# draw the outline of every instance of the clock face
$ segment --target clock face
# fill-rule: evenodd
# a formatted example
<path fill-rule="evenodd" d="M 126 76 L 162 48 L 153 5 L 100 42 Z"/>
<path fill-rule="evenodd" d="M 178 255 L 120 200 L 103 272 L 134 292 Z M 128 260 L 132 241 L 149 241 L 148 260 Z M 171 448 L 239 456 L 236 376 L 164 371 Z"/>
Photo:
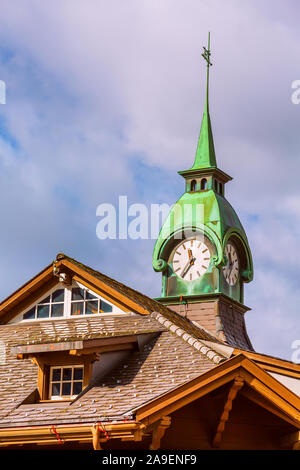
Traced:
<path fill-rule="evenodd" d="M 228 243 L 225 248 L 225 255 L 227 259 L 227 263 L 223 268 L 223 274 L 225 278 L 225 279 L 230 286 L 234 286 L 236 283 L 238 278 L 239 272 L 239 261 L 237 253 L 235 246 L 231 243 Z"/>
<path fill-rule="evenodd" d="M 193 281 L 200 277 L 207 271 L 210 260 L 210 252 L 208 247 L 202 240 L 195 238 L 185 240 L 178 245 L 174 252 L 172 263 L 174 272 L 181 278 L 188 281 Z"/>

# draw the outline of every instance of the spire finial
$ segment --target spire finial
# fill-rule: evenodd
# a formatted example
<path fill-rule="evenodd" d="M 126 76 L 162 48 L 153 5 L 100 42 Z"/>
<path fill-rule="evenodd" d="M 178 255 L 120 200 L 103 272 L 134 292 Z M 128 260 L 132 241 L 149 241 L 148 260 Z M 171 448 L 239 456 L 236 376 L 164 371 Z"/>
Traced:
<path fill-rule="evenodd" d="M 202 56 L 204 58 L 207 63 L 207 75 L 206 94 L 206 107 L 208 107 L 209 86 L 209 69 L 212 65 L 212 63 L 210 61 L 211 52 L 210 49 L 210 31 L 208 34 L 208 45 L 207 50 L 205 46 L 203 46 L 204 53 L 203 51 Z"/>
<path fill-rule="evenodd" d="M 205 60 L 207 64 L 207 72 L 206 95 L 205 106 L 199 138 L 198 143 L 194 164 L 192 169 L 199 169 L 206 168 L 217 167 L 214 146 L 210 117 L 209 112 L 209 69 L 212 65 L 210 58 L 211 54 L 210 45 L 210 33 L 208 33 L 208 47 L 203 47 L 204 53 L 203 51 L 202 56 Z"/>

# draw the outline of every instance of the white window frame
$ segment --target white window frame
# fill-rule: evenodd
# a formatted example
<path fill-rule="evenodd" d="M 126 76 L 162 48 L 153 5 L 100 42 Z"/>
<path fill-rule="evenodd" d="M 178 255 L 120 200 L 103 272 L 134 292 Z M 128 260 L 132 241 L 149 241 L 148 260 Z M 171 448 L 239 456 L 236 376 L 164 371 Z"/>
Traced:
<path fill-rule="evenodd" d="M 82 387 L 81 391 L 83 390 L 84 386 L 84 365 L 80 364 L 76 365 L 54 366 L 50 366 L 49 377 L 49 391 L 48 396 L 50 400 L 62 400 L 73 399 L 77 397 L 79 395 L 53 395 L 51 394 L 52 388 L 52 384 L 55 383 L 59 383 L 60 385 L 60 389 L 62 392 L 62 385 L 65 381 L 65 383 L 71 382 L 71 389 L 73 389 L 73 383 L 76 382 L 80 382 L 82 383 Z M 72 376 L 71 380 L 63 381 L 63 369 L 72 369 Z M 61 369 L 61 377 L 60 381 L 54 381 L 52 380 L 53 376 L 53 370 L 55 369 Z M 78 368 L 82 369 L 82 379 L 78 380 L 73 380 L 74 374 L 74 369 Z"/>
<path fill-rule="evenodd" d="M 130 312 L 126 312 L 108 300 L 107 300 L 92 290 L 86 287 L 77 281 L 74 281 L 71 286 L 66 286 L 61 283 L 58 284 L 38 299 L 27 308 L 15 317 L 10 323 L 23 322 L 34 322 L 53 321 L 57 321 L 69 319 L 84 318 L 92 318 L 98 316 L 112 316 L 119 315 L 130 314 Z M 75 315 L 71 315 L 71 308 L 72 288 L 74 287 L 78 287 L 92 293 L 99 300 L 101 300 L 111 305 L 112 307 L 112 312 L 102 312 L 90 314 Z M 51 294 L 58 289 L 64 289 L 64 305 L 63 316 L 55 317 L 37 318 L 37 306 L 34 319 L 23 319 L 23 315 L 36 306 L 47 297 Z"/>

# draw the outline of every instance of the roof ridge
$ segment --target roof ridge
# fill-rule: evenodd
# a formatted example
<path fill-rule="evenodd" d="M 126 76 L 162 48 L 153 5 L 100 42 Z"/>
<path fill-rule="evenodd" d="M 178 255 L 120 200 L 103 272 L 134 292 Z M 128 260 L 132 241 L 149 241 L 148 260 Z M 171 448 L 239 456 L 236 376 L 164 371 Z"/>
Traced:
<path fill-rule="evenodd" d="M 158 310 L 162 310 L 165 316 L 169 315 L 176 318 L 180 322 L 186 322 L 188 326 L 192 326 L 196 328 L 208 337 L 204 339 L 218 342 L 221 344 L 225 344 L 215 334 L 209 331 L 197 322 L 191 321 L 184 317 L 178 314 L 168 306 L 129 286 L 121 282 L 116 280 L 101 272 L 72 258 L 65 254 L 58 254 L 56 259 L 61 260 L 66 259 L 74 263 L 86 271 L 88 270 L 92 272 L 94 276 L 96 275 L 100 275 L 103 281 L 109 283 L 111 282 L 116 290 L 120 292 L 120 288 L 124 288 L 128 291 L 132 293 L 138 294 L 138 296 L 141 296 L 152 305 L 145 305 L 141 303 L 141 299 L 135 300 L 139 304 L 144 306 L 146 310 L 148 310 L 151 315 L 156 312 L 161 314 Z"/>
<path fill-rule="evenodd" d="M 158 312 L 152 312 L 155 319 L 170 331 L 180 337 L 186 342 L 196 349 L 204 355 L 208 357 L 211 361 L 217 364 L 227 359 L 226 357 L 220 354 L 213 349 L 204 344 L 200 339 L 196 338 L 162 315 Z"/>

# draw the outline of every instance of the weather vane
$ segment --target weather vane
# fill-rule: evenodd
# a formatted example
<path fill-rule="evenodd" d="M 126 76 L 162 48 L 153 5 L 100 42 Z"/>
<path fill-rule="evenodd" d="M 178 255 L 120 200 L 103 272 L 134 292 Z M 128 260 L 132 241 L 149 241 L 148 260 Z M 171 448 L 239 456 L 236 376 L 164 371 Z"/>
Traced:
<path fill-rule="evenodd" d="M 212 65 L 212 63 L 210 61 L 210 57 L 211 53 L 210 48 L 210 32 L 208 35 L 208 48 L 207 48 L 203 46 L 204 52 L 202 53 L 202 57 L 204 58 L 207 63 L 207 67 L 213 66 Z"/>

